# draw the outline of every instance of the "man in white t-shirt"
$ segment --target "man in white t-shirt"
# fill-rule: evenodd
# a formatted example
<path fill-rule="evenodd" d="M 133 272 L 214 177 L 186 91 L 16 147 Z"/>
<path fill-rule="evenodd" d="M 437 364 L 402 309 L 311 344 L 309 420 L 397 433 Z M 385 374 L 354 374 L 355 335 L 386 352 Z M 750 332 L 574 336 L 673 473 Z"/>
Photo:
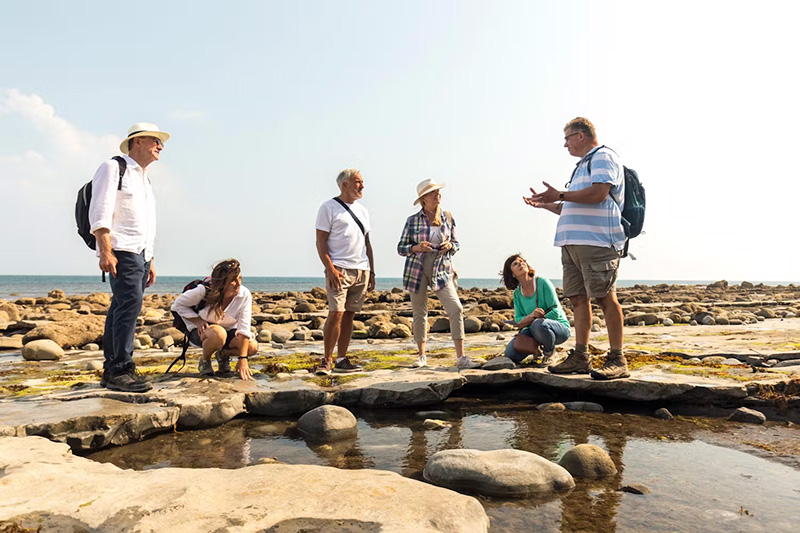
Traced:
<path fill-rule="evenodd" d="M 332 372 L 354 372 L 362 369 L 350 361 L 347 355 L 355 314 L 361 309 L 367 293 L 375 289 L 375 276 L 373 254 L 369 238 L 370 225 L 368 213 L 365 207 L 356 201 L 363 196 L 364 183 L 358 169 L 348 168 L 339 173 L 336 181 L 341 192 L 339 196 L 323 203 L 318 212 L 316 224 L 316 248 L 325 269 L 326 286 L 329 308 L 329 314 L 324 326 L 324 357 L 316 373 L 322 376 Z M 337 360 L 333 362 L 333 350 L 337 346 Z"/>

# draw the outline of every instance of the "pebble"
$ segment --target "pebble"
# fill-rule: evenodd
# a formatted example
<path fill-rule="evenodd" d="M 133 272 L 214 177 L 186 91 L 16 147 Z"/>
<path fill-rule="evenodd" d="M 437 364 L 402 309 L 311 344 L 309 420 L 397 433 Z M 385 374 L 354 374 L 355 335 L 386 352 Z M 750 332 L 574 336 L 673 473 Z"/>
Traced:
<path fill-rule="evenodd" d="M 655 417 L 661 419 L 666 420 L 670 420 L 674 419 L 674 417 L 668 409 L 664 408 L 659 408 L 661 409 L 656 410 L 654 414 Z"/>
<path fill-rule="evenodd" d="M 740 422 L 758 424 L 763 424 L 766 420 L 766 416 L 762 413 L 758 411 L 743 407 L 740 407 L 730 415 L 729 420 Z"/>
<path fill-rule="evenodd" d="M 453 425 L 449 422 L 433 419 L 424 419 L 423 426 L 427 429 L 434 430 L 450 428 Z"/>
<path fill-rule="evenodd" d="M 620 491 L 633 494 L 640 495 L 648 494 L 652 491 L 647 485 L 635 483 L 636 484 L 632 484 L 626 485 L 620 488 Z"/>
<path fill-rule="evenodd" d="M 86 366 L 86 370 L 92 371 L 97 370 L 102 370 L 103 368 L 103 362 L 99 361 L 89 361 Z"/>

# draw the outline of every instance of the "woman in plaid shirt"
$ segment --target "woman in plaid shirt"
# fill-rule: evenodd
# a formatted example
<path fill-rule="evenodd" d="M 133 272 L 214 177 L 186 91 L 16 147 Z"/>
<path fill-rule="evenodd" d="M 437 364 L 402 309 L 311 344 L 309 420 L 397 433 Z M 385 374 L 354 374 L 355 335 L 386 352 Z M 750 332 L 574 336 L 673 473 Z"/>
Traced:
<path fill-rule="evenodd" d="M 450 213 L 440 209 L 441 196 L 440 189 L 445 186 L 427 178 L 417 185 L 417 198 L 413 205 L 421 204 L 421 210 L 407 219 L 397 248 L 400 255 L 406 257 L 403 278 L 404 288 L 410 292 L 413 314 L 413 335 L 419 351 L 416 367 L 427 367 L 425 350 L 428 328 L 427 316 L 428 312 L 427 291 L 429 287 L 433 289 L 448 314 L 450 329 L 457 356 L 457 367 L 462 368 L 474 368 L 479 366 L 464 356 L 463 345 L 464 334 L 463 309 L 457 294 L 454 271 L 451 258 L 459 249 L 454 219 Z"/>

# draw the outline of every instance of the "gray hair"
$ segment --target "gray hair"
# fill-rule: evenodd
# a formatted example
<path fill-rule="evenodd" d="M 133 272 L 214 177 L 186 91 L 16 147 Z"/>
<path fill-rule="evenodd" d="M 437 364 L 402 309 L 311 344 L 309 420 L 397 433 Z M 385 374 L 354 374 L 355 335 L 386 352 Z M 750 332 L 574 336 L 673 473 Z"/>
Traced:
<path fill-rule="evenodd" d="M 348 168 L 341 171 L 337 177 L 336 181 L 339 188 L 341 189 L 343 182 L 346 180 L 354 179 L 357 175 L 361 174 L 359 170 L 355 168 Z"/>

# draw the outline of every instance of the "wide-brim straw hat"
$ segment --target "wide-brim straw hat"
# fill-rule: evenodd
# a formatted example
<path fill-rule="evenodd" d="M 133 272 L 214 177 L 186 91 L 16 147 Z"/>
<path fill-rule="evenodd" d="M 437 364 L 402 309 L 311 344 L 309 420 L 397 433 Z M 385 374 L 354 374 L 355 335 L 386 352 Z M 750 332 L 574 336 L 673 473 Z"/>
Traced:
<path fill-rule="evenodd" d="M 156 137 L 160 139 L 163 145 L 170 137 L 170 134 L 161 131 L 157 125 L 150 123 L 136 123 L 129 128 L 127 137 L 122 142 L 120 145 L 120 151 L 125 154 L 129 154 L 128 146 L 129 142 L 132 138 L 145 136 Z"/>
<path fill-rule="evenodd" d="M 437 183 L 432 179 L 425 179 L 418 184 L 416 188 L 417 194 L 417 198 L 412 205 L 417 205 L 420 201 L 422 196 L 430 192 L 437 190 L 442 189 L 445 185 L 441 183 Z"/>

